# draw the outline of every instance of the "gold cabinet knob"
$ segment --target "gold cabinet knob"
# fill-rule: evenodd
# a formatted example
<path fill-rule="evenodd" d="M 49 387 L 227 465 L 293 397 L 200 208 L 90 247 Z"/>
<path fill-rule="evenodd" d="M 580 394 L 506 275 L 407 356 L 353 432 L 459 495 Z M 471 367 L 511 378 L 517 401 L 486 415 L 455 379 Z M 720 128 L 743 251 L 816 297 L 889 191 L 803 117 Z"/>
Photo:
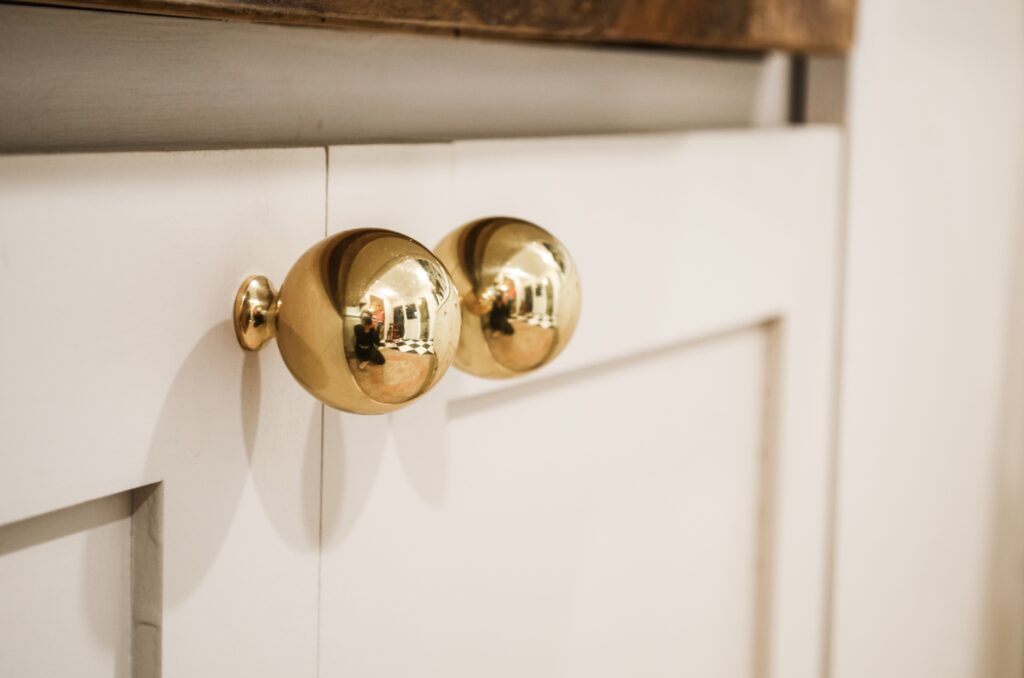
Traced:
<path fill-rule="evenodd" d="M 286 366 L 305 389 L 329 406 L 352 413 L 377 414 L 397 410 L 426 392 L 439 381 L 456 355 L 461 324 L 458 293 L 447 270 L 431 252 L 416 241 L 395 232 L 375 229 L 361 229 L 339 233 L 318 243 L 301 256 L 288 273 L 278 293 L 264 276 L 252 276 L 242 283 L 234 304 L 234 327 L 240 344 L 247 350 L 258 350 L 274 336 Z"/>
<path fill-rule="evenodd" d="M 553 359 L 568 344 L 577 324 L 581 303 L 580 283 L 576 269 L 566 249 L 558 239 L 536 224 L 510 217 L 494 217 L 471 222 L 449 234 L 436 249 L 438 257 L 450 271 L 461 296 L 462 308 L 462 329 L 455 362 L 459 368 L 474 375 L 493 378 L 511 377 L 536 369 Z"/>

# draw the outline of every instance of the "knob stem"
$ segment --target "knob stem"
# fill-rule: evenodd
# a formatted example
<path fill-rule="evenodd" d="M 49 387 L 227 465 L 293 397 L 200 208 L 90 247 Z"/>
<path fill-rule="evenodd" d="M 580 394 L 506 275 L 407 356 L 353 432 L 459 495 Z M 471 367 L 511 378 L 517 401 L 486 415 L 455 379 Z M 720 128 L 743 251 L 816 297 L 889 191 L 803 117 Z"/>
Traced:
<path fill-rule="evenodd" d="M 233 314 L 234 328 L 239 343 L 244 350 L 255 351 L 259 350 L 276 335 L 278 303 L 279 301 L 278 292 L 267 277 L 260 275 L 248 277 L 241 285 L 235 299 Z"/>

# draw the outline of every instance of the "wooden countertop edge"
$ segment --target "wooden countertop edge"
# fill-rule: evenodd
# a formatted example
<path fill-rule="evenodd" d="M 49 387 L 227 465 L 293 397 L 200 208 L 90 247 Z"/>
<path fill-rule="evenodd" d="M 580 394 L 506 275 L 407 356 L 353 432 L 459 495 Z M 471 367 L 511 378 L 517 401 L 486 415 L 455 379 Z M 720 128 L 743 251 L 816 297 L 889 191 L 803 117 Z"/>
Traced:
<path fill-rule="evenodd" d="M 583 12 L 573 11 L 574 0 L 558 0 L 548 3 L 532 0 L 494 2 L 490 0 L 446 0 L 433 4 L 424 1 L 399 0 L 380 10 L 372 0 L 29 0 L 17 3 L 215 20 L 243 21 L 294 26 L 370 30 L 394 30 L 486 38 L 600 45 L 655 47 L 674 49 L 757 51 L 776 49 L 798 52 L 840 54 L 848 50 L 852 41 L 854 0 L 749 0 L 723 12 L 720 0 L 599 0 L 581 4 L 592 9 Z M 484 13 L 489 1 L 494 5 L 520 7 L 520 13 L 499 17 Z"/>

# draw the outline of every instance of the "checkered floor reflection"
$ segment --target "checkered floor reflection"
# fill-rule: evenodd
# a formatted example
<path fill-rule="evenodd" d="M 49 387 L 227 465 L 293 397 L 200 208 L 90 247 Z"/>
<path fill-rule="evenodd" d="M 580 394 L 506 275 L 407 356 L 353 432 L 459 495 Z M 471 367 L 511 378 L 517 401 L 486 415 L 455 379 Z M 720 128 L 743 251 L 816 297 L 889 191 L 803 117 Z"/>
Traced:
<path fill-rule="evenodd" d="M 546 329 L 550 329 L 556 327 L 555 319 L 551 315 L 543 314 L 527 314 L 511 316 L 515 320 L 525 321 L 528 325 L 537 326 Z"/>
<path fill-rule="evenodd" d="M 396 341 L 387 341 L 383 344 L 384 348 L 394 349 L 404 353 L 416 353 L 420 355 L 425 355 L 434 353 L 432 340 L 409 340 L 404 339 Z"/>

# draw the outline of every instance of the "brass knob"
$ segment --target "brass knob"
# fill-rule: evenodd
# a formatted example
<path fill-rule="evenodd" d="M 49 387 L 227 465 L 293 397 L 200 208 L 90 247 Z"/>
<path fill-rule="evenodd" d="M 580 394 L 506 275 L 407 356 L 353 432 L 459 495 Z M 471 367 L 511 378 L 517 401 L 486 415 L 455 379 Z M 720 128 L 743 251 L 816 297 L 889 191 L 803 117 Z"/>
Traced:
<path fill-rule="evenodd" d="M 406 236 L 386 230 L 361 229 L 339 233 L 318 243 L 301 256 L 288 273 L 278 294 L 265 276 L 252 276 L 241 285 L 234 304 L 234 326 L 239 342 L 246 350 L 258 350 L 274 336 L 286 366 L 305 389 L 329 406 L 352 413 L 377 414 L 397 410 L 426 392 L 439 381 L 455 357 L 461 323 L 457 290 L 447 270 L 429 250 Z"/>
<path fill-rule="evenodd" d="M 451 273 L 462 300 L 462 329 L 455 362 L 460 369 L 478 376 L 494 378 L 512 377 L 538 368 L 556 357 L 570 340 L 577 324 L 581 303 L 579 278 L 572 260 L 560 241 L 540 226 L 517 218 L 495 217 L 471 222 L 449 234 L 436 249 L 437 255 Z"/>

